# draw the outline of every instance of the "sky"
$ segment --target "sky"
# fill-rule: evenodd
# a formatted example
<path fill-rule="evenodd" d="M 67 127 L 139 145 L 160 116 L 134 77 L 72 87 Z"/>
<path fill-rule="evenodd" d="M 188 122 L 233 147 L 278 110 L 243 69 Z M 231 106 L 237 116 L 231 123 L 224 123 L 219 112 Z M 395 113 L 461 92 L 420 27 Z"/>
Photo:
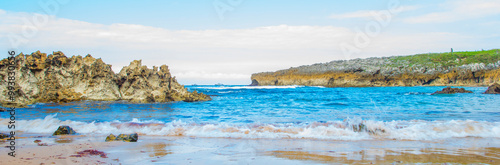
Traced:
<path fill-rule="evenodd" d="M 404 55 L 432 52 L 447 52 L 452 48 L 456 51 L 468 51 L 500 48 L 500 0 L 369 0 L 347 1 L 316 0 L 312 1 L 290 0 L 202 0 L 195 1 L 169 0 L 148 0 L 136 1 L 128 0 L 88 1 L 65 0 L 27 0 L 23 1 L 0 1 L 0 57 L 6 58 L 9 50 L 29 54 L 38 50 L 50 54 L 54 51 L 62 51 L 68 56 L 89 54 L 111 65 L 114 72 L 118 72 L 132 61 L 141 59 L 143 64 L 149 67 L 167 64 L 171 72 L 181 84 L 213 84 L 217 83 L 246 85 L 251 83 L 250 77 L 252 73 L 280 70 L 298 66 L 347 59 Z"/>

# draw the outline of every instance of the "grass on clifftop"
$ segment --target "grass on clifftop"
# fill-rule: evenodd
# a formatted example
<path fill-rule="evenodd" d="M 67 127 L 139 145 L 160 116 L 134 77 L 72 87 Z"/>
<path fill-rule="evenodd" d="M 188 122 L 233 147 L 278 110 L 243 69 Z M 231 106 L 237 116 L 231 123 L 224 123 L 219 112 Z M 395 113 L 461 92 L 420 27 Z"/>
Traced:
<path fill-rule="evenodd" d="M 472 51 L 458 52 L 434 53 L 420 54 L 408 56 L 399 56 L 391 58 L 391 60 L 394 66 L 400 66 L 407 65 L 410 67 L 414 66 L 418 66 L 435 67 L 436 65 L 446 67 L 453 66 L 457 66 L 478 63 L 485 63 L 483 64 L 495 63 L 500 60 L 500 49 L 491 49 L 493 50 Z"/>

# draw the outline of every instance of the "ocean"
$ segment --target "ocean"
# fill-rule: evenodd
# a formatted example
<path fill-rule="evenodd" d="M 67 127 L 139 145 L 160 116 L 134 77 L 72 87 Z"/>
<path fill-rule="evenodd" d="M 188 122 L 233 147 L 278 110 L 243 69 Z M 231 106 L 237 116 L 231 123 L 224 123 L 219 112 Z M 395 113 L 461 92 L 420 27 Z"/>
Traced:
<path fill-rule="evenodd" d="M 474 94 L 430 95 L 444 87 L 379 87 L 357 88 L 336 88 L 293 86 L 186 86 L 190 90 L 196 90 L 212 96 L 212 101 L 190 103 L 184 102 L 135 104 L 120 101 L 116 102 L 88 101 L 62 104 L 42 103 L 31 105 L 27 108 L 17 109 L 16 119 L 19 124 L 17 130 L 27 133 L 42 134 L 52 133 L 59 125 L 69 125 L 81 134 L 108 134 L 112 132 L 130 133 L 135 132 L 146 135 L 154 135 L 169 136 L 180 135 L 202 137 L 267 138 L 300 138 L 350 140 L 381 138 L 417 140 L 427 140 L 458 137 L 491 137 L 500 138 L 500 96 L 481 94 L 487 89 L 483 87 L 465 87 Z M 379 131 L 371 134 L 367 131 L 355 131 L 352 126 L 366 125 L 366 130 Z M 1 124 L 6 124 L 9 119 L 2 113 Z M 0 127 L 0 131 L 7 131 L 7 126 Z"/>
<path fill-rule="evenodd" d="M 274 141 L 264 148 L 266 152 L 284 149 L 276 146 L 288 146 L 291 140 L 295 145 L 307 142 L 309 146 L 322 145 L 329 142 L 347 144 L 354 148 L 365 149 L 374 141 L 384 143 L 384 148 L 400 148 L 407 145 L 440 143 L 453 141 L 457 143 L 438 147 L 450 150 L 458 146 L 465 146 L 469 149 L 471 141 L 478 148 L 498 147 L 500 135 L 500 96 L 481 94 L 488 88 L 484 87 L 464 87 L 475 93 L 430 95 L 436 91 L 445 87 L 377 87 L 355 88 L 334 88 L 299 86 L 243 86 L 237 85 L 215 86 L 201 86 L 185 86 L 191 91 L 195 90 L 210 95 L 213 101 L 188 103 L 182 102 L 137 104 L 123 101 L 112 102 L 104 101 L 88 101 L 58 104 L 54 103 L 38 103 L 25 108 L 16 109 L 16 131 L 20 132 L 20 136 L 50 136 L 60 125 L 69 125 L 80 135 L 91 137 L 104 137 L 110 134 L 129 133 L 137 133 L 142 137 L 152 137 L 156 141 L 175 138 L 205 139 L 188 142 L 195 143 L 209 139 L 213 142 L 223 138 L 224 143 L 231 141 L 239 145 L 243 142 L 262 147 L 260 141 Z M 0 132 L 7 132 L 8 113 L 2 111 L 0 119 Z M 416 148 L 422 149 L 422 145 Z"/>

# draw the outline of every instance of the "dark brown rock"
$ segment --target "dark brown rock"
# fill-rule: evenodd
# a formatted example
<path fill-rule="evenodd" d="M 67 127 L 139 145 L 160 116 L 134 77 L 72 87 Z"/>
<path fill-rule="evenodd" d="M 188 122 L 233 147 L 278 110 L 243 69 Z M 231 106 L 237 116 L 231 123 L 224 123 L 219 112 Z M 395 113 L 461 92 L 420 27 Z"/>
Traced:
<path fill-rule="evenodd" d="M 137 142 L 138 138 L 138 134 L 137 133 L 134 133 L 130 134 L 120 134 L 117 136 L 113 136 L 115 135 L 111 134 L 107 137 L 105 141 L 107 142 L 112 141 L 116 141 L 133 142 Z"/>
<path fill-rule="evenodd" d="M 0 133 L 0 139 L 2 139 L 10 137 L 10 135 L 6 134 Z"/>
<path fill-rule="evenodd" d="M 252 84 L 251 82 L 250 86 L 259 86 L 259 82 L 255 79 L 252 79 Z"/>
<path fill-rule="evenodd" d="M 73 135 L 77 133 L 70 127 L 68 126 L 59 126 L 59 127 L 53 134 L 53 136 L 58 135 Z"/>
<path fill-rule="evenodd" d="M 463 88 L 455 88 L 447 87 L 443 89 L 441 90 L 443 91 L 437 91 L 432 94 L 432 95 L 439 94 L 448 94 L 463 93 L 474 93 L 471 91 L 466 90 Z"/>
<path fill-rule="evenodd" d="M 492 85 L 488 87 L 488 89 L 483 93 L 486 94 L 500 94 L 500 84 L 496 83 Z"/>

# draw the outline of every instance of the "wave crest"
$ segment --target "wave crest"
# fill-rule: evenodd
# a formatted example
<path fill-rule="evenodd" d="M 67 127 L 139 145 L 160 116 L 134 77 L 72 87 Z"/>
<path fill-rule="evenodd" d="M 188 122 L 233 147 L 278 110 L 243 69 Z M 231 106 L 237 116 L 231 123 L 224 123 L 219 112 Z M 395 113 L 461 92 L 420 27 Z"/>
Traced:
<path fill-rule="evenodd" d="M 207 123 L 205 124 L 184 122 L 180 120 L 166 123 L 159 121 L 152 120 L 146 121 L 141 121 L 137 119 L 127 122 L 91 122 L 89 123 L 69 120 L 63 121 L 56 118 L 56 115 L 48 115 L 44 119 L 26 120 L 17 121 L 16 130 L 31 133 L 51 134 L 61 125 L 69 125 L 77 132 L 81 134 L 93 134 L 106 135 L 110 133 L 138 133 L 143 135 L 162 136 L 182 136 L 205 137 L 234 138 L 266 138 L 277 139 L 284 138 L 299 139 L 303 138 L 314 139 L 337 140 L 357 140 L 380 139 L 419 140 L 430 140 L 452 138 L 470 137 L 493 138 L 500 138 L 500 122 L 488 122 L 468 120 L 463 121 L 459 120 L 443 121 L 423 121 L 419 120 L 405 121 L 395 121 L 387 122 L 368 120 L 352 120 L 323 122 L 303 123 L 299 124 L 291 123 L 255 123 L 245 124 L 223 123 Z M 7 123 L 9 119 L 0 119 L 0 125 Z M 7 126 L 0 126 L 0 131 L 7 131 Z"/>

